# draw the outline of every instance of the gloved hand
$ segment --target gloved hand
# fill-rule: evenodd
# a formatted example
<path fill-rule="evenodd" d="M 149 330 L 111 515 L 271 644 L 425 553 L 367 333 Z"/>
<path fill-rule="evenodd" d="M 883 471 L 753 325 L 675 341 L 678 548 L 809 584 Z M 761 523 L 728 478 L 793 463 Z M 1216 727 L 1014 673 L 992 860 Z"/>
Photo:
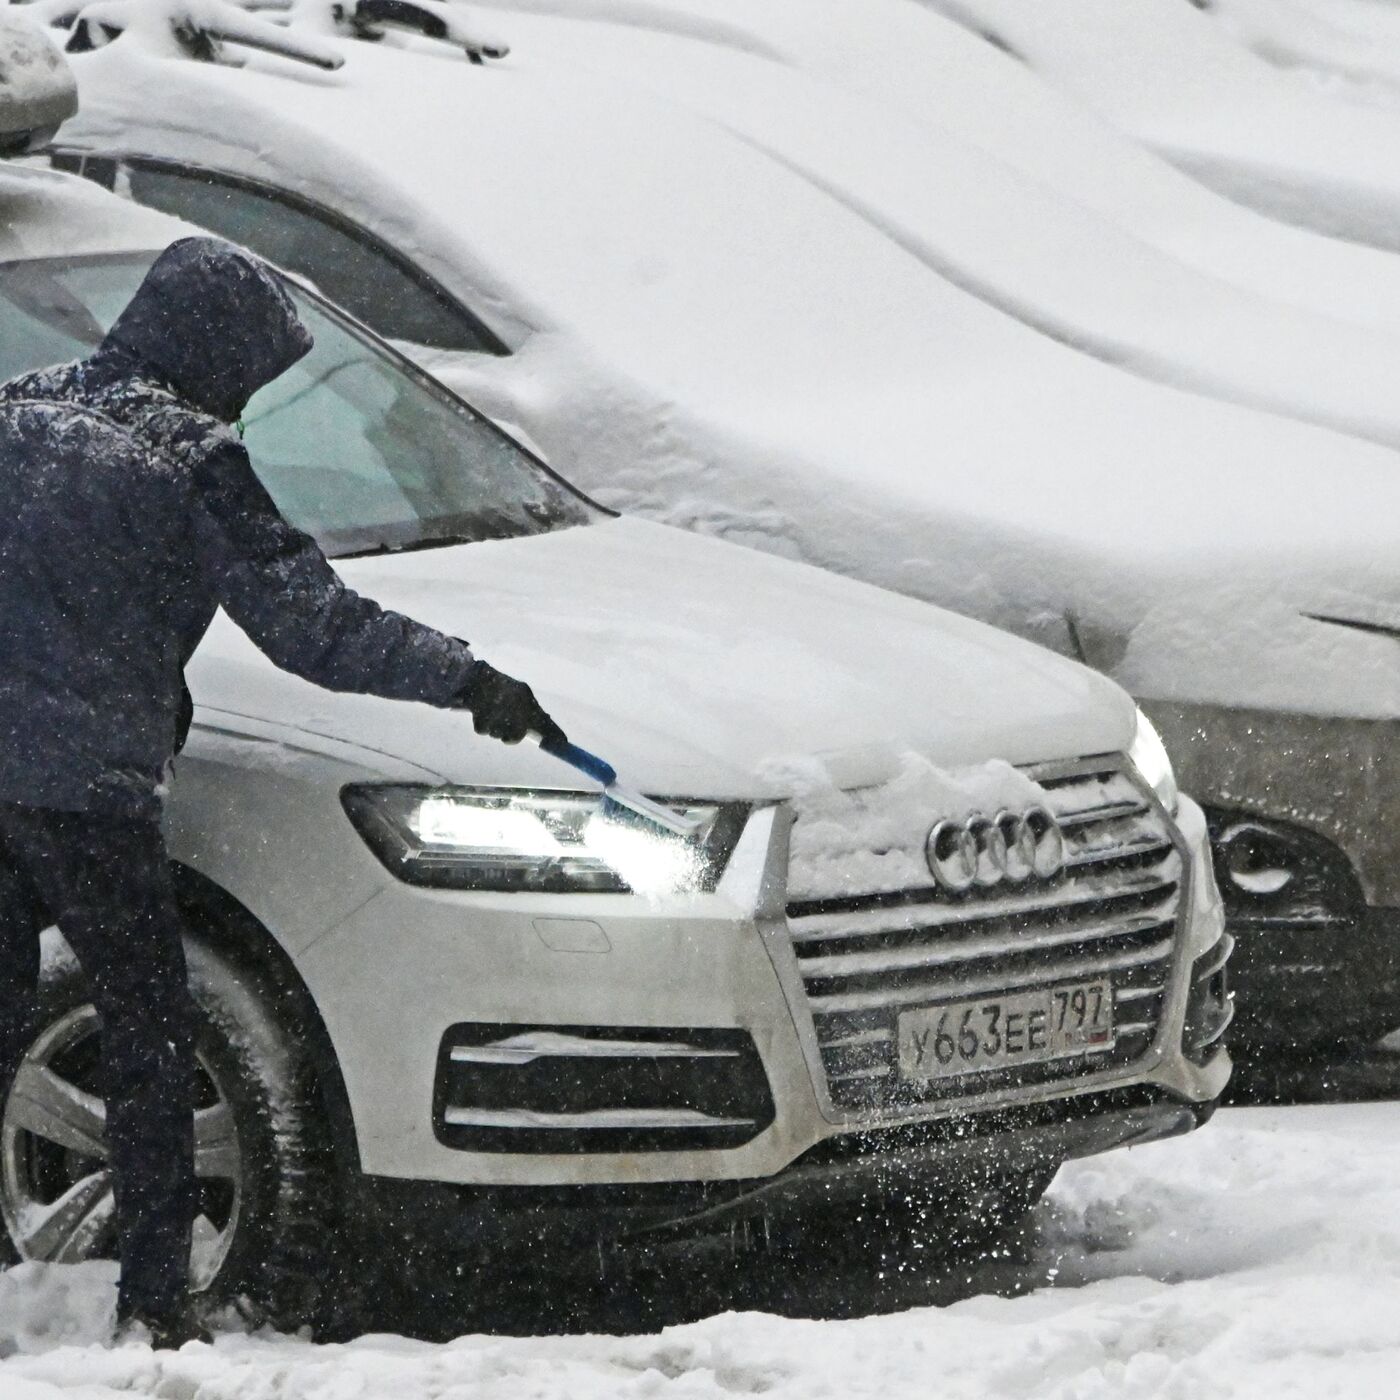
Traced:
<path fill-rule="evenodd" d="M 567 742 L 565 734 L 539 704 L 528 685 L 497 670 L 484 661 L 476 660 L 469 671 L 466 682 L 456 697 L 457 706 L 471 711 L 475 731 L 509 744 L 519 743 L 530 732 L 538 733 L 544 741 Z"/>

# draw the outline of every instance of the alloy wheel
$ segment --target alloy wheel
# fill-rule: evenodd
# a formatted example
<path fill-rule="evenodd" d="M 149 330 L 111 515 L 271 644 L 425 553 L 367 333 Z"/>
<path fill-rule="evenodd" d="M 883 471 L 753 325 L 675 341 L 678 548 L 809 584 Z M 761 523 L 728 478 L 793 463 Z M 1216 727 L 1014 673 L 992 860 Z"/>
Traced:
<path fill-rule="evenodd" d="M 0 1211 L 16 1251 L 24 1258 L 68 1263 L 115 1254 L 115 1212 L 105 1136 L 105 1109 L 100 1095 L 98 1017 L 91 1004 L 66 1011 L 37 1037 L 21 1064 L 0 1118 Z M 225 1262 L 239 1223 L 243 1191 L 237 1129 L 229 1100 L 208 1060 L 200 1054 L 196 1081 L 195 1162 L 200 1191 L 192 1248 L 192 1279 L 195 1289 L 207 1288 Z"/>

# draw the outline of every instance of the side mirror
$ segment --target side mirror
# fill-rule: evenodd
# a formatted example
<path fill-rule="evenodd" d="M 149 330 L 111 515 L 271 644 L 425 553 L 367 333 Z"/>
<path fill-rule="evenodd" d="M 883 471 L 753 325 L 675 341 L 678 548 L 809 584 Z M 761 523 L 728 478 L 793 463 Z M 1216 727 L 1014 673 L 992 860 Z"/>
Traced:
<path fill-rule="evenodd" d="M 0 157 L 21 155 L 38 149 L 50 141 L 62 123 L 77 112 L 78 106 L 77 84 L 66 60 L 43 31 L 18 16 L 13 7 L 0 8 Z"/>

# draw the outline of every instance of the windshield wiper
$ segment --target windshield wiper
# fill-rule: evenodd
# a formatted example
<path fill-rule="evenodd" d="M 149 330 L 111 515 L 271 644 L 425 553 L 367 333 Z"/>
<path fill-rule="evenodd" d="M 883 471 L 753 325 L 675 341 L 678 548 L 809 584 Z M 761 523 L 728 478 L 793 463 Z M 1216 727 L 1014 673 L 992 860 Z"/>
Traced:
<path fill-rule="evenodd" d="M 476 543 L 476 538 L 469 535 L 445 535 L 402 542 L 383 541 L 349 550 L 333 552 L 329 557 L 336 559 L 345 559 L 406 553 L 434 548 Z"/>

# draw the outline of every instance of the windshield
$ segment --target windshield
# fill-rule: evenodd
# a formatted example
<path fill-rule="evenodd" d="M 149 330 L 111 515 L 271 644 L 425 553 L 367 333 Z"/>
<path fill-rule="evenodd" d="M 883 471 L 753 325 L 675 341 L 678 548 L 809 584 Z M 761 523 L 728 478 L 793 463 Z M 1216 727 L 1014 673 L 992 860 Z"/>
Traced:
<path fill-rule="evenodd" d="M 598 519 L 602 513 L 484 419 L 311 294 L 289 283 L 299 313 L 315 338 L 313 352 L 251 400 L 244 417 L 245 442 L 258 474 L 287 518 L 316 538 L 329 555 L 343 555 L 540 533 Z M 137 255 L 32 260 L 0 264 L 0 382 L 23 372 L 88 354 L 134 293 L 156 252 Z"/>

